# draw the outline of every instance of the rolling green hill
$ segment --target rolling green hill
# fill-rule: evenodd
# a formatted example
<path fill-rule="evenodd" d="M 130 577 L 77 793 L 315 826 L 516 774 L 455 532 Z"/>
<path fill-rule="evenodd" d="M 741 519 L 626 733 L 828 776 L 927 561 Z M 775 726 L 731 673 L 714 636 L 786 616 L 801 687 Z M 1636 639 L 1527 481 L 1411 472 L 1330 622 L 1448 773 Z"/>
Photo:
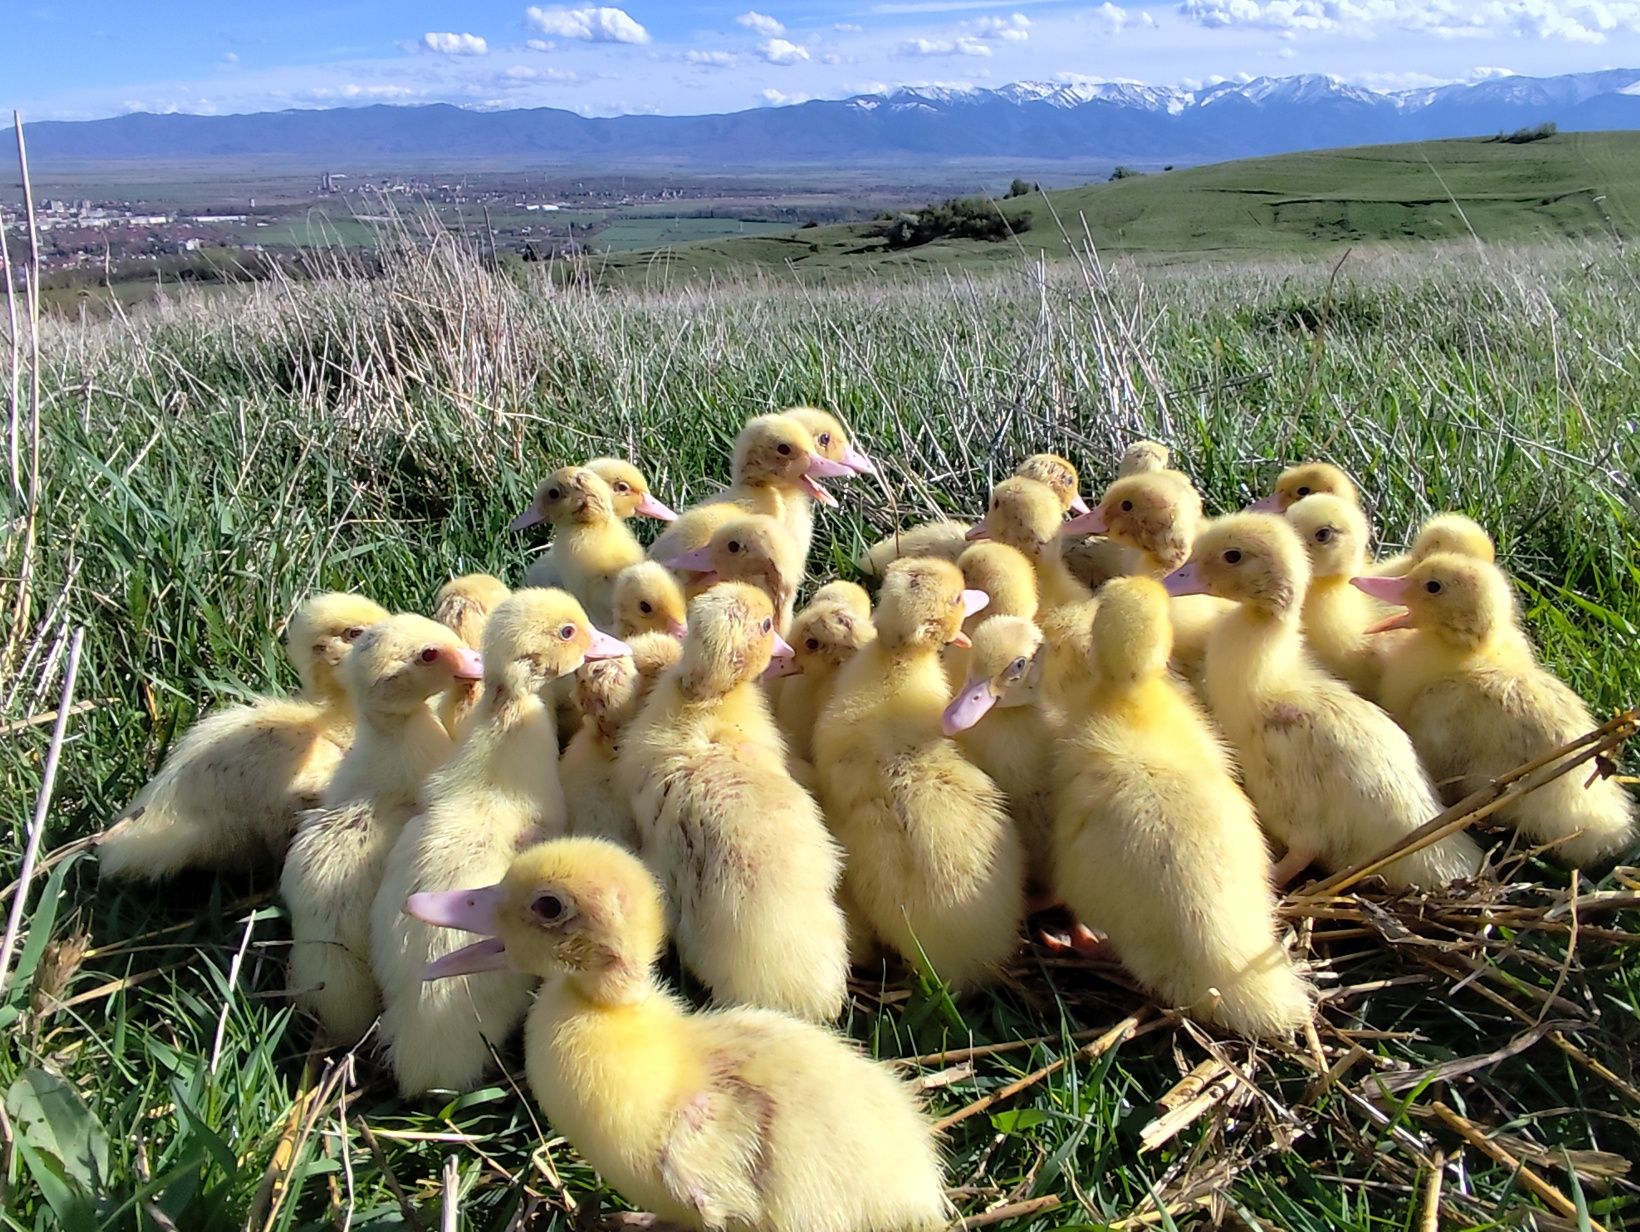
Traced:
<path fill-rule="evenodd" d="M 829 280 L 861 273 L 975 268 L 1015 260 L 1020 252 L 1060 256 L 1089 237 L 1104 252 L 1209 254 L 1306 251 L 1337 243 L 1397 243 L 1460 239 L 1472 233 L 1485 242 L 1518 242 L 1640 234 L 1640 133 L 1565 134 L 1521 145 L 1481 140 L 1444 141 L 1315 152 L 1231 162 L 1039 194 L 997 204 L 1010 217 L 1029 211 L 1033 225 L 1012 244 L 950 239 L 890 253 L 871 224 L 816 227 L 762 237 L 711 241 L 598 259 L 598 277 L 615 285 L 791 269 L 806 278 Z"/>

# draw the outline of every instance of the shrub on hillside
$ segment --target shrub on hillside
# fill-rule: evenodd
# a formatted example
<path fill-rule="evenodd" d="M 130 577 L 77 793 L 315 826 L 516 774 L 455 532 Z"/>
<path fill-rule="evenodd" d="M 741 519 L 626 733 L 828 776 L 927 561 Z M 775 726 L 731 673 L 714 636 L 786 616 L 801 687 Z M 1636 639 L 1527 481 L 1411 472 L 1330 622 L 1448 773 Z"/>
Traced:
<path fill-rule="evenodd" d="M 1114 168 L 1109 177 L 1110 182 L 1131 178 L 1139 178 L 1145 176 L 1144 172 L 1126 165 L 1119 165 Z"/>
<path fill-rule="evenodd" d="M 1011 183 L 1005 195 L 1005 199 L 1019 198 L 1040 191 L 1040 184 L 1021 178 L 1015 178 Z"/>
<path fill-rule="evenodd" d="M 955 198 L 911 213 L 901 214 L 879 229 L 878 233 L 892 250 L 913 247 L 944 238 L 958 238 L 998 241 L 1031 229 L 1031 214 L 1023 211 L 1011 216 L 1004 215 L 993 203 L 977 198 Z"/>
<path fill-rule="evenodd" d="M 1493 139 L 1494 142 L 1512 144 L 1527 144 L 1551 138 L 1559 132 L 1556 122 L 1545 122 L 1538 125 L 1520 128 L 1511 133 L 1505 134 L 1501 133 Z"/>

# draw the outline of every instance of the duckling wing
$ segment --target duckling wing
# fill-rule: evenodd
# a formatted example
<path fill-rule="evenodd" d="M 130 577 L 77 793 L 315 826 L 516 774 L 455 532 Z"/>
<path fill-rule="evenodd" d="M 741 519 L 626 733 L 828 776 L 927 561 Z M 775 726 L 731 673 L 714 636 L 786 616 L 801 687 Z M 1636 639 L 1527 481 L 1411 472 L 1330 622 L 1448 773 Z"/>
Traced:
<path fill-rule="evenodd" d="M 756 1227 L 762 1213 L 762 1189 L 775 1105 L 768 1092 L 747 1079 L 730 1057 L 721 1054 L 710 1058 L 707 1085 L 683 1102 L 663 1143 L 660 1167 L 663 1182 L 679 1202 L 697 1212 L 705 1229 L 722 1229 L 732 1222 Z"/>
<path fill-rule="evenodd" d="M 1587 729 L 1563 720 L 1564 703 L 1522 677 L 1498 672 L 1472 677 L 1451 677 L 1432 683 L 1419 693 L 1408 714 L 1408 729 L 1439 788 L 1450 801 L 1580 735 Z M 1573 696 L 1571 709 L 1582 708 Z"/>

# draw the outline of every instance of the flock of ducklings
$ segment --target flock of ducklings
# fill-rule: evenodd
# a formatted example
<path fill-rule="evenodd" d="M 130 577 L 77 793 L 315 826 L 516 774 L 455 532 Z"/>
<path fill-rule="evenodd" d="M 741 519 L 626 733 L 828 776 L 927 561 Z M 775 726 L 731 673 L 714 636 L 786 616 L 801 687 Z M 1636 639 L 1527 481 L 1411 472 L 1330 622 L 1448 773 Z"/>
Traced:
<path fill-rule="evenodd" d="M 857 1229 L 939 1228 L 949 1219 L 935 1134 L 906 1084 L 826 1027 L 845 1010 L 849 967 L 890 953 L 962 990 L 984 984 L 1017 951 L 1027 916 L 1053 908 L 1043 945 L 1109 949 L 1157 999 L 1248 1037 L 1286 1038 L 1309 1021 L 1315 997 L 1278 930 L 1276 891 L 1308 868 L 1343 869 L 1380 853 L 1456 798 L 1592 728 L 1585 704 L 1537 663 L 1486 531 L 1459 514 L 1432 518 L 1405 557 L 1374 563 L 1355 485 L 1331 464 L 1295 466 L 1250 510 L 1205 522 L 1200 495 L 1157 443 L 1135 444 L 1097 506 L 1084 502 L 1070 462 L 1038 454 L 994 490 L 980 522 L 922 525 L 878 543 L 859 563 L 879 592 L 834 580 L 795 611 L 823 480 L 876 472 L 835 417 L 811 407 L 751 419 L 735 440 L 729 488 L 676 516 L 628 463 L 603 458 L 552 472 L 514 528 L 549 522 L 554 537 L 515 592 L 484 574 L 454 579 L 427 620 L 345 593 L 309 598 L 287 630 L 304 696 L 220 710 L 195 725 L 98 846 L 106 876 L 160 878 L 186 867 L 278 866 L 294 935 L 289 987 L 334 1043 L 358 1042 L 374 1025 L 403 1094 L 474 1089 L 520 1023 L 530 1087 L 553 1126 L 629 1201 L 690 1228 Z M 1578 866 L 1613 857 L 1632 840 L 1633 804 L 1614 781 L 1566 775 L 1499 814 L 1531 842 Z M 1380 874 L 1393 887 L 1435 888 L 1479 873 L 1483 851 L 1462 832 L 1399 858 Z M 690 1013 L 653 971 L 668 939 L 721 1008 Z M 641 514 L 670 523 L 646 555 L 625 522 Z"/>

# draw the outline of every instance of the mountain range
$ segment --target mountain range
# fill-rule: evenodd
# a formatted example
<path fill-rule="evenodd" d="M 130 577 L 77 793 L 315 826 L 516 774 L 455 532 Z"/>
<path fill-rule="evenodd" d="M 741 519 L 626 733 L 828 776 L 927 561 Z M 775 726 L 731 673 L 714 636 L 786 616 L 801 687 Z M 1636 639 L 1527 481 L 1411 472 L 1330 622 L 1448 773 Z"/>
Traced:
<path fill-rule="evenodd" d="M 42 164 L 57 160 L 189 160 L 234 157 L 276 157 L 319 162 L 520 158 L 560 165 L 660 160 L 675 164 L 762 165 L 878 163 L 909 157 L 946 161 L 1001 158 L 1157 161 L 1217 160 L 1317 148 L 1491 134 L 1552 121 L 1567 130 L 1640 129 L 1640 68 L 1537 78 L 1515 76 L 1395 93 L 1377 92 L 1318 75 L 1227 81 L 1193 91 L 1116 81 L 1064 84 L 1021 82 L 994 89 L 907 88 L 887 93 L 714 115 L 589 118 L 559 109 L 475 110 L 448 105 L 372 106 L 213 116 L 138 113 L 93 121 L 32 123 L 27 130 L 31 157 Z"/>

